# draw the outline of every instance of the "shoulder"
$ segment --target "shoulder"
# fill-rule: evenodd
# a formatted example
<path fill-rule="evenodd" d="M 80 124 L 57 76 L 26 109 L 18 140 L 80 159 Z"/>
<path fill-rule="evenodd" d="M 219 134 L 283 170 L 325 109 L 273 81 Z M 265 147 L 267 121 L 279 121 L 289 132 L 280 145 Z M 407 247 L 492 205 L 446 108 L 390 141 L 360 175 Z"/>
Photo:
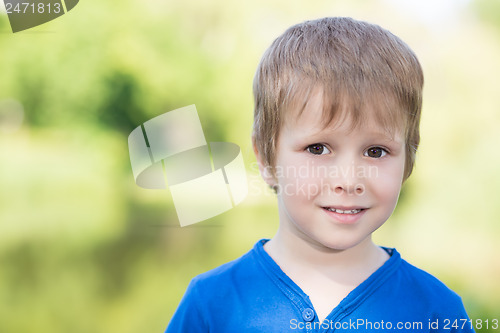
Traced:
<path fill-rule="evenodd" d="M 239 258 L 197 276 L 191 280 L 183 297 L 170 322 L 166 332 L 207 332 L 210 327 L 219 327 L 213 323 L 221 316 L 214 316 L 214 314 L 222 314 L 227 312 L 227 304 L 232 304 L 235 293 L 234 281 L 238 281 L 238 276 L 243 275 L 245 270 L 253 262 L 251 250 Z"/>
<path fill-rule="evenodd" d="M 454 297 L 458 297 L 458 295 L 437 278 L 431 274 L 411 264 L 405 260 L 402 260 L 400 268 L 402 272 L 409 280 L 414 286 L 420 289 L 431 292 L 436 293 L 440 295 L 449 295 Z"/>
<path fill-rule="evenodd" d="M 190 288 L 202 289 L 206 292 L 220 290 L 219 287 L 223 286 L 226 289 L 239 285 L 245 284 L 246 282 L 255 278 L 255 272 L 261 271 L 254 249 L 252 249 L 240 257 L 201 274 L 200 274 L 193 278 L 190 284 Z"/>
<path fill-rule="evenodd" d="M 402 260 L 396 277 L 402 279 L 401 283 L 405 286 L 407 293 L 410 293 L 418 297 L 419 301 L 429 308 L 451 308 L 463 308 L 461 297 L 444 283 L 434 276 L 427 272 L 409 263 L 405 260 Z"/>

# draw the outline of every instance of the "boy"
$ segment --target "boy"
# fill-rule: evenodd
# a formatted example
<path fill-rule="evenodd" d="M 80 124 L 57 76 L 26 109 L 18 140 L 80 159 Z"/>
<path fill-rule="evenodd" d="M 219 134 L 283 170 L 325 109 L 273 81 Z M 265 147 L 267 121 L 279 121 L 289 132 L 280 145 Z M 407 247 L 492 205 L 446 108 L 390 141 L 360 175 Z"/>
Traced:
<path fill-rule="evenodd" d="M 409 47 L 397 37 L 378 26 L 345 18 L 325 18 L 292 26 L 272 44 L 261 60 L 254 81 L 255 110 L 253 144 L 263 179 L 277 192 L 280 226 L 272 240 L 260 240 L 247 255 L 194 278 L 165 332 L 294 332 L 396 331 L 419 332 L 473 332 L 472 323 L 467 316 L 460 297 L 435 278 L 403 260 L 395 249 L 375 246 L 370 235 L 389 218 L 397 202 L 402 183 L 411 175 L 419 140 L 419 124 L 422 99 L 423 75 L 419 62 Z"/>

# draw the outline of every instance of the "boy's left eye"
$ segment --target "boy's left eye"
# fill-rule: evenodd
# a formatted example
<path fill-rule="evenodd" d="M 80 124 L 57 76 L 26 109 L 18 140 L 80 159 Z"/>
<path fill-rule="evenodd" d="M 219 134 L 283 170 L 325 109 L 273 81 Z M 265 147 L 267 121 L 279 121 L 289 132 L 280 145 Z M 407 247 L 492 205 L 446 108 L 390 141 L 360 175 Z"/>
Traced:
<path fill-rule="evenodd" d="M 314 144 L 310 145 L 305 149 L 309 152 L 316 155 L 321 155 L 330 153 L 330 151 L 325 145 L 321 144 Z"/>
<path fill-rule="evenodd" d="M 386 155 L 387 153 L 387 152 L 384 148 L 378 147 L 371 147 L 366 151 L 364 155 L 368 157 L 375 158 L 380 158 Z"/>

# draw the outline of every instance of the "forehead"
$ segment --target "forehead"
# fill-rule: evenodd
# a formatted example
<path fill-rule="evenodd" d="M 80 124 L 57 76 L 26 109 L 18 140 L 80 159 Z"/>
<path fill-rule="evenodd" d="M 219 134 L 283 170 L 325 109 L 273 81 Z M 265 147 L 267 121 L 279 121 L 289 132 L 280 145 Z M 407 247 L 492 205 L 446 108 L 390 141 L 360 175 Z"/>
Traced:
<path fill-rule="evenodd" d="M 390 98 L 375 94 L 368 96 L 361 100 L 354 99 L 347 95 L 339 96 L 333 101 L 330 96 L 326 95 L 321 87 L 316 87 L 309 90 L 302 100 L 296 95 L 293 102 L 289 103 L 284 118 L 284 127 L 290 130 L 300 131 L 300 134 L 307 134 L 311 135 L 325 131 L 343 129 L 349 132 L 360 129 L 362 133 L 374 134 L 392 139 L 405 135 L 405 119 L 403 110 Z"/>

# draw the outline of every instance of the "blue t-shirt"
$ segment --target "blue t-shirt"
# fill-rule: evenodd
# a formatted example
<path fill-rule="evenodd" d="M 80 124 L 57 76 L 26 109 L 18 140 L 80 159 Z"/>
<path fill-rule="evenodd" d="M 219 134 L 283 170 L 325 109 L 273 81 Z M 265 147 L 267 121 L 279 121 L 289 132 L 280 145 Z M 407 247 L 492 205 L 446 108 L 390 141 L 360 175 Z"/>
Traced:
<path fill-rule="evenodd" d="M 187 290 L 167 328 L 165 333 L 195 333 L 199 332 L 228 333 L 251 332 L 404 332 L 474 332 L 460 297 L 436 278 L 406 262 L 395 249 L 384 248 L 391 256 L 380 268 L 347 295 L 331 312 L 321 324 L 318 319 L 309 297 L 287 276 L 262 247 L 267 240 L 263 239 L 256 243 L 252 250 L 235 260 L 193 278 Z"/>

